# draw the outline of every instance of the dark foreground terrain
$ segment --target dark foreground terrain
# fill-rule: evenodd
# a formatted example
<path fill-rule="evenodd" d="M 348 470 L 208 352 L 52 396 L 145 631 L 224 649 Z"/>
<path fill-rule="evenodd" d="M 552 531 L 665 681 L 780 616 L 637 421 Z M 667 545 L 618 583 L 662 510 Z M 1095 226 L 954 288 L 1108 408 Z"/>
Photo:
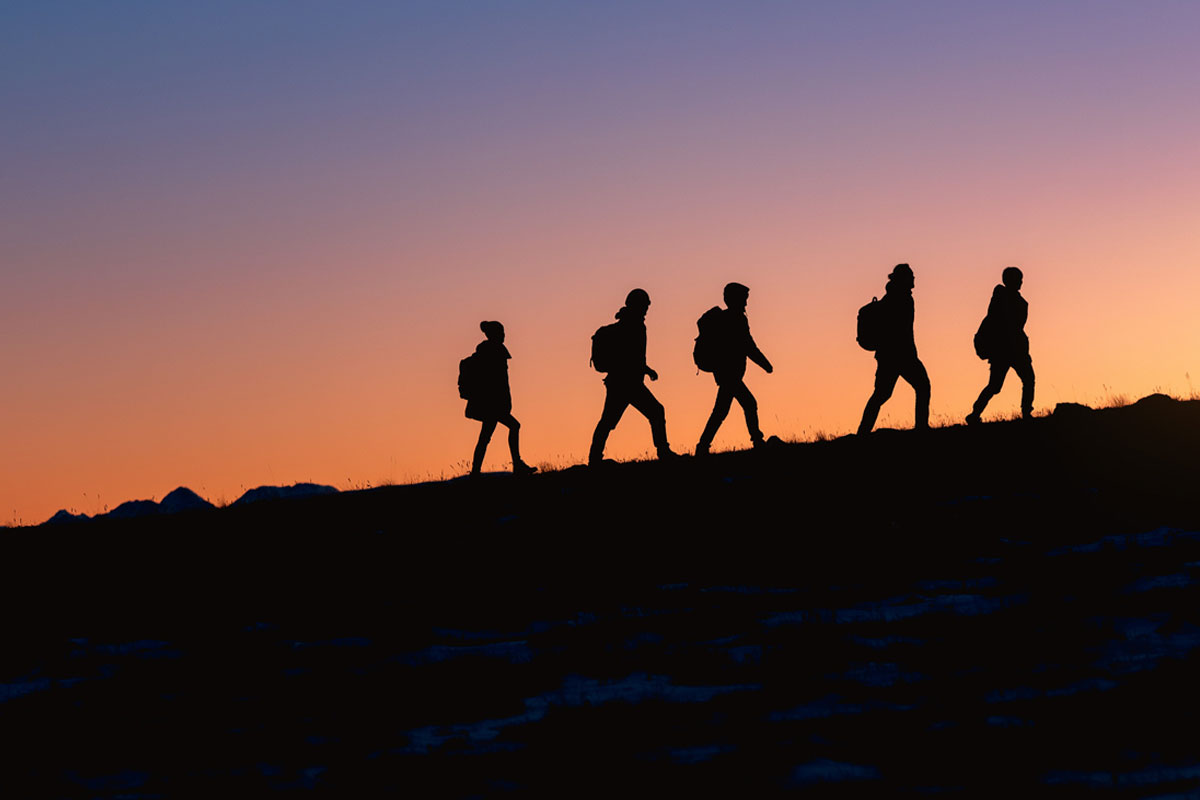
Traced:
<path fill-rule="evenodd" d="M 0 662 L 0 795 L 126 798 L 298 794 L 338 797 L 527 794 L 679 795 L 704 788 L 736 797 L 796 793 L 819 797 L 927 793 L 1132 797 L 1196 796 L 1200 791 L 1200 465 L 1200 404 L 1154 396 L 1128 408 L 1094 411 L 1071 405 L 1035 422 L 898 432 L 695 459 L 393 488 L 139 519 L 4 531 L 4 654 Z"/>

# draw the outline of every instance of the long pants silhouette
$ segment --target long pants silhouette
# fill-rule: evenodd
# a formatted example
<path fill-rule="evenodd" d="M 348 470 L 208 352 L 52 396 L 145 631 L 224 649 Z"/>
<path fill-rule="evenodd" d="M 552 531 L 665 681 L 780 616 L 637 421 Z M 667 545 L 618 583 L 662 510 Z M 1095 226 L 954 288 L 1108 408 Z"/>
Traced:
<path fill-rule="evenodd" d="M 1010 368 L 1016 372 L 1022 383 L 1021 409 L 1023 415 L 1029 417 L 1032 413 L 1035 379 L 1031 358 L 1028 354 L 1013 358 L 990 360 L 990 381 L 981 392 L 973 407 L 973 413 L 976 417 L 980 416 L 990 400 L 1001 391 L 1007 374 Z"/>
<path fill-rule="evenodd" d="M 915 354 L 898 358 L 878 358 L 874 391 L 866 405 L 858 431 L 861 435 L 873 429 L 882 405 L 891 397 L 898 379 L 902 378 L 911 385 L 915 393 L 915 427 L 919 429 L 927 428 L 928 424 L 931 387 L 927 372 L 923 364 Z"/>
<path fill-rule="evenodd" d="M 660 455 L 669 450 L 665 422 L 665 409 L 643 382 L 634 383 L 606 383 L 606 397 L 601 417 L 595 429 L 589 454 L 589 462 L 596 462 L 602 459 L 605 446 L 609 435 L 619 422 L 628 406 L 632 406 L 648 419 L 651 429 L 653 442 Z"/>
<path fill-rule="evenodd" d="M 700 438 L 699 444 L 704 447 L 709 446 L 731 409 L 733 400 L 737 400 L 744 412 L 747 428 L 752 442 L 757 444 L 763 440 L 763 435 L 759 427 L 757 401 L 741 378 L 729 378 L 721 377 L 717 379 L 718 391 L 714 407 Z"/>
<path fill-rule="evenodd" d="M 508 442 L 511 456 L 514 467 L 522 462 L 519 452 L 519 438 L 520 424 L 510 413 L 502 418 L 482 421 L 482 425 L 476 447 L 474 451 L 472 471 L 476 473 L 480 471 L 487 447 L 498 424 L 504 424 L 508 429 Z"/>

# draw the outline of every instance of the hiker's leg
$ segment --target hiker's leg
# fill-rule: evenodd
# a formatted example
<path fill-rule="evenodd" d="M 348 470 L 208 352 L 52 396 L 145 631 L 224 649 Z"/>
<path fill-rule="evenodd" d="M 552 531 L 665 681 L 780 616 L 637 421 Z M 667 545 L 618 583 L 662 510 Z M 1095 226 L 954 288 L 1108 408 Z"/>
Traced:
<path fill-rule="evenodd" d="M 608 386 L 606 390 L 606 397 L 601 417 L 595 429 L 589 454 L 589 463 L 599 462 L 603 457 L 603 453 L 608 436 L 619 422 L 625 410 L 629 403 L 627 394 L 619 388 Z"/>
<path fill-rule="evenodd" d="M 869 433 L 874 427 L 881 407 L 892 395 L 899 373 L 890 363 L 878 361 L 875 379 L 874 391 L 866 404 L 858 431 L 859 434 Z"/>
<path fill-rule="evenodd" d="M 519 450 L 519 442 L 520 422 L 510 414 L 498 421 L 508 427 L 508 440 L 511 458 L 514 468 L 518 465 L 522 463 Z"/>
<path fill-rule="evenodd" d="M 1035 376 L 1031 359 L 1027 355 L 1012 366 L 1022 381 L 1022 387 L 1021 408 L 1023 417 L 1027 418 L 1032 415 L 1035 381 Z"/>
<path fill-rule="evenodd" d="M 665 423 L 665 409 L 648 388 L 643 384 L 637 387 L 630 398 L 629 404 L 633 406 L 646 417 L 650 424 L 653 443 L 660 456 L 669 451 Z"/>
<path fill-rule="evenodd" d="M 718 391 L 713 409 L 699 440 L 699 445 L 702 449 L 710 446 L 720 426 L 726 418 L 731 408 L 733 397 L 733 392 L 725 386 L 718 384 Z"/>
<path fill-rule="evenodd" d="M 497 424 L 497 420 L 486 420 L 481 423 L 481 428 L 473 456 L 472 469 L 472 474 L 478 474 L 481 470 L 484 457 L 489 443 Z"/>
<path fill-rule="evenodd" d="M 757 445 L 761 443 L 764 437 L 759 427 L 758 410 L 756 399 L 743 381 L 738 381 L 737 385 L 733 387 L 733 395 L 742 407 L 745 417 L 748 432 L 753 444 Z"/>
<path fill-rule="evenodd" d="M 928 428 L 931 389 L 931 385 L 926 369 L 923 364 L 918 358 L 914 358 L 906 367 L 902 375 L 906 381 L 913 387 L 915 394 L 915 428 L 920 429 Z"/>
<path fill-rule="evenodd" d="M 972 413 L 975 417 L 979 417 L 989 402 L 1002 388 L 1010 365 L 1007 359 L 992 359 L 990 363 L 989 381 L 980 394 L 974 405 Z"/>

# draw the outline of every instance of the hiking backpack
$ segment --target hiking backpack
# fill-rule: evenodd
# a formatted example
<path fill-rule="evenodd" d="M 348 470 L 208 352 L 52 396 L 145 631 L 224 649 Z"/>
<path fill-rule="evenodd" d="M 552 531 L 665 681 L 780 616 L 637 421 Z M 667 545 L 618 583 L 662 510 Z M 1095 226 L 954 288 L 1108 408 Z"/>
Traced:
<path fill-rule="evenodd" d="M 995 325 L 991 316 L 986 316 L 981 322 L 973 340 L 974 348 L 977 356 L 983 360 L 988 360 L 993 356 L 995 349 Z"/>
<path fill-rule="evenodd" d="M 713 372 L 718 364 L 719 352 L 721 345 L 723 321 L 722 311 L 720 307 L 714 306 L 707 311 L 698 319 L 697 324 L 699 334 L 696 338 L 693 351 L 693 360 L 698 369 L 708 372 Z"/>
<path fill-rule="evenodd" d="M 459 361 L 458 388 L 460 398 L 470 400 L 478 394 L 481 382 L 480 375 L 481 359 L 474 353 Z"/>
<path fill-rule="evenodd" d="M 616 367 L 620 354 L 620 332 L 617 327 L 618 323 L 613 323 L 601 327 L 593 334 L 592 338 L 590 363 L 598 372 L 607 373 Z"/>
<path fill-rule="evenodd" d="M 875 351 L 881 345 L 884 332 L 884 307 L 877 297 L 873 297 L 870 302 L 859 309 L 857 319 L 857 330 L 856 341 L 864 350 Z"/>

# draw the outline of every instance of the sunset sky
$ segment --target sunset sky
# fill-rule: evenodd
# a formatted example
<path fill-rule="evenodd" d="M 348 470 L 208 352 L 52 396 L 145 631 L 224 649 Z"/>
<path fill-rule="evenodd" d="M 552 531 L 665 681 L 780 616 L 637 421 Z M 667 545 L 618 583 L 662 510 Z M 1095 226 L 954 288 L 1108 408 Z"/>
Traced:
<path fill-rule="evenodd" d="M 1023 268 L 1040 414 L 1060 402 L 1200 390 L 1200 5 L 1188 2 L 396 2 L 14 2 L 0 6 L 0 525 L 41 522 L 61 507 L 89 514 L 186 485 L 214 502 L 231 502 L 252 486 L 313 481 L 345 488 L 451 477 L 466 471 L 477 431 L 456 391 L 457 364 L 481 339 L 479 320 L 499 319 L 507 328 L 514 402 L 527 462 L 565 467 L 583 460 L 605 393 L 588 360 L 590 338 L 636 285 L 650 292 L 649 352 L 674 449 L 691 452 L 713 401 L 715 386 L 690 360 L 697 319 L 732 279 L 750 285 L 750 326 L 776 372 L 748 371 L 766 433 L 798 438 L 851 432 L 871 391 L 875 361 L 853 339 L 857 307 L 882 292 L 890 267 L 904 260 L 916 271 L 916 342 L 932 379 L 934 424 L 960 423 L 988 375 L 970 341 L 1005 265 Z M 631 410 L 610 440 L 610 457 L 634 458 L 652 450 L 647 422 Z M 910 426 L 914 395 L 902 381 L 879 426 Z M 736 405 L 714 447 L 745 447 L 749 440 Z M 988 416 L 1017 411 L 1020 383 L 1013 374 Z M 501 433 L 489 450 L 488 469 L 502 469 L 509 456 Z"/>

